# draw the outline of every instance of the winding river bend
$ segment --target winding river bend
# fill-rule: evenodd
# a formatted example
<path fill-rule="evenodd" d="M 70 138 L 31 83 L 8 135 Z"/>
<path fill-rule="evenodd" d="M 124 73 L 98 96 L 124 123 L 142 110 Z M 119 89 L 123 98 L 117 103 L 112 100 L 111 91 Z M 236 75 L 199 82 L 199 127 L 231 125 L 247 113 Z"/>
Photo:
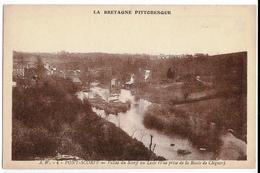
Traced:
<path fill-rule="evenodd" d="M 108 115 L 105 114 L 104 110 L 100 110 L 92 107 L 93 111 L 99 116 L 113 123 L 118 127 L 125 131 L 128 135 L 140 141 L 148 148 L 150 144 L 151 134 L 153 137 L 153 142 L 152 148 L 154 148 L 154 152 L 159 156 L 163 156 L 165 158 L 169 160 L 209 160 L 214 159 L 214 154 L 211 152 L 201 151 L 194 147 L 189 140 L 189 139 L 181 137 L 177 135 L 168 136 L 156 130 L 147 129 L 143 124 L 144 115 L 148 107 L 151 103 L 148 101 L 143 99 L 135 100 L 135 96 L 131 94 L 131 90 L 121 89 L 118 100 L 122 102 L 130 101 L 132 107 L 125 113 L 120 113 L 117 115 L 110 114 Z M 77 93 L 78 98 L 82 100 L 85 98 L 94 98 L 97 96 L 101 96 L 105 100 L 109 100 L 109 93 L 108 89 L 101 88 L 96 85 L 92 85 L 89 92 L 85 92 L 81 91 Z M 177 149 L 186 150 L 191 152 L 190 154 L 182 155 L 177 153 Z"/>

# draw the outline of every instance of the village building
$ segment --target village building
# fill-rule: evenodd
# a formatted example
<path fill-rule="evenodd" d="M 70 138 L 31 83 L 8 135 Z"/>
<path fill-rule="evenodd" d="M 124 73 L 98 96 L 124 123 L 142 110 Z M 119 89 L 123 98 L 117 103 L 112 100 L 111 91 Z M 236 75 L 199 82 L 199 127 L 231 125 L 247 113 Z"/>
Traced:
<path fill-rule="evenodd" d="M 55 73 L 57 69 L 49 64 L 50 63 L 46 63 L 45 62 L 44 67 L 46 71 L 47 76 L 48 75 L 52 75 L 55 74 Z"/>
<path fill-rule="evenodd" d="M 72 77 L 74 78 L 71 78 L 73 83 L 77 85 L 77 86 L 81 86 L 82 85 L 82 81 L 77 77 Z"/>
<path fill-rule="evenodd" d="M 12 81 L 12 87 L 16 87 L 17 85 L 18 84 L 14 81 Z"/>
<path fill-rule="evenodd" d="M 54 74 L 57 76 L 65 79 L 66 77 L 66 75 L 64 71 L 60 70 L 56 70 Z"/>
<path fill-rule="evenodd" d="M 13 76 L 16 77 L 24 77 L 25 75 L 25 69 L 36 68 L 36 66 L 34 62 L 24 61 L 22 62 L 14 62 L 13 67 Z"/>
<path fill-rule="evenodd" d="M 133 74 L 132 73 L 129 81 L 125 83 L 125 88 L 128 89 L 132 88 L 134 84 L 135 80 L 135 75 Z"/>
<path fill-rule="evenodd" d="M 67 78 L 80 77 L 80 70 L 67 70 L 66 72 L 66 76 Z"/>
<path fill-rule="evenodd" d="M 14 63 L 13 68 L 13 76 L 15 77 L 19 77 L 24 76 L 24 71 L 25 65 L 24 64 Z"/>
<path fill-rule="evenodd" d="M 80 78 L 80 70 L 68 70 L 64 72 L 61 72 L 64 77 L 71 80 L 75 85 L 79 87 L 83 87 L 83 83 Z"/>
<path fill-rule="evenodd" d="M 110 93 L 114 94 L 112 93 L 118 93 L 120 91 L 121 87 L 121 83 L 119 79 L 113 78 L 112 80 L 111 78 L 110 85 Z"/>
<path fill-rule="evenodd" d="M 151 70 L 147 70 L 149 69 L 145 70 L 144 71 L 144 81 L 147 82 L 150 80 L 151 74 Z"/>

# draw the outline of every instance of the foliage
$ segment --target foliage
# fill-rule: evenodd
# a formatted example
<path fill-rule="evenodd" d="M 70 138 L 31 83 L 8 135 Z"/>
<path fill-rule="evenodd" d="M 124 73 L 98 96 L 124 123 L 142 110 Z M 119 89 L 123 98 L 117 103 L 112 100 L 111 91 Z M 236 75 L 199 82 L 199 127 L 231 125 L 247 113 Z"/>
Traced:
<path fill-rule="evenodd" d="M 175 77 L 175 72 L 174 67 L 170 67 L 167 72 L 167 77 L 170 79 L 174 79 Z"/>
<path fill-rule="evenodd" d="M 220 145 L 220 141 L 218 137 L 219 133 L 215 129 L 211 129 L 210 125 L 204 121 L 200 119 L 190 115 L 186 112 L 164 105 L 163 106 L 154 104 L 149 107 L 145 115 L 144 121 L 144 125 L 148 128 L 156 129 L 161 131 L 167 134 L 177 134 L 181 136 L 186 137 L 191 140 L 191 141 L 195 146 L 207 148 L 207 149 L 212 151 L 216 151 Z"/>
<path fill-rule="evenodd" d="M 19 62 L 33 56 L 42 58 L 43 62 L 48 62 L 60 69 L 79 69 L 82 71 L 81 75 L 84 80 L 88 80 L 85 76 L 90 73 L 89 69 L 96 71 L 100 71 L 100 75 L 95 76 L 103 80 L 102 82 L 107 82 L 109 78 L 117 78 L 126 82 L 132 73 L 137 74 L 139 70 L 150 69 L 152 73 L 151 82 L 155 82 L 167 80 L 168 77 L 167 72 L 173 65 L 175 74 L 173 78 L 177 78 L 188 75 L 198 76 L 213 76 L 212 81 L 222 86 L 225 86 L 226 82 L 235 83 L 239 84 L 243 91 L 246 89 L 247 54 L 246 52 L 242 52 L 227 54 L 223 54 L 211 56 L 201 54 L 191 55 L 171 55 L 166 59 L 161 58 L 160 56 L 143 54 L 117 54 L 95 53 L 73 53 L 63 52 L 58 54 L 30 53 L 14 52 L 14 57 L 15 61 Z M 230 75 L 236 76 L 231 78 Z M 37 62 L 37 58 L 33 61 Z"/>
<path fill-rule="evenodd" d="M 12 143 L 12 159 L 18 160 L 22 160 L 26 158 L 32 161 L 34 157 L 39 157 L 54 156 L 58 143 L 57 138 L 54 137 L 47 129 L 42 127 L 28 128 L 21 123 L 21 122 L 14 120 L 13 122 Z"/>
<path fill-rule="evenodd" d="M 79 101 L 72 93 L 76 91 L 74 85 L 69 81 L 61 79 L 55 78 L 50 78 L 36 85 L 26 88 L 17 87 L 13 89 L 13 115 L 16 119 L 21 121 L 25 124 L 30 127 L 34 127 L 38 126 L 47 127 L 51 130 L 56 131 L 59 127 L 60 123 L 68 123 L 73 122 L 77 113 L 80 109 Z"/>
<path fill-rule="evenodd" d="M 71 81 L 55 77 L 49 77 L 32 85 L 28 88 L 24 88 L 19 86 L 13 89 L 13 106 L 12 110 L 13 114 L 12 139 L 12 159 L 17 160 L 33 160 L 38 157 L 39 158 L 54 157 L 57 153 L 74 155 L 87 160 L 146 160 L 163 159 L 156 156 L 141 143 L 133 139 L 120 129 L 111 123 L 98 117 L 92 110 L 88 100 L 81 101 L 75 97 L 76 88 Z"/>

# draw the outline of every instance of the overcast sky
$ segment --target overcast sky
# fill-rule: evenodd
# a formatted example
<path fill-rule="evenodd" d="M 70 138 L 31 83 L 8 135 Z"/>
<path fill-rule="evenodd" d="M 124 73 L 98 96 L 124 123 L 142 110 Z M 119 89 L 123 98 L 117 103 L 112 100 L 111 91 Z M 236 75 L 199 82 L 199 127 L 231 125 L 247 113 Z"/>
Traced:
<path fill-rule="evenodd" d="M 115 7 L 89 6 L 72 6 L 63 7 L 55 6 L 51 7 L 23 6 L 18 7 L 12 6 L 5 8 L 5 38 L 6 42 L 13 50 L 35 52 L 55 52 L 59 51 L 80 52 L 97 52 L 120 53 L 137 53 L 160 54 L 182 54 L 205 53 L 213 54 L 246 51 L 252 45 L 252 41 L 254 37 L 254 20 L 255 12 L 254 7 L 223 7 L 219 6 L 205 7 L 189 7 L 163 6 L 159 7 L 153 6 L 148 7 L 128 6 Z M 144 10 L 169 10 L 173 13 L 169 15 L 98 15 L 93 14 L 93 10 L 98 10 L 102 11 L 103 7 L 107 10 Z"/>

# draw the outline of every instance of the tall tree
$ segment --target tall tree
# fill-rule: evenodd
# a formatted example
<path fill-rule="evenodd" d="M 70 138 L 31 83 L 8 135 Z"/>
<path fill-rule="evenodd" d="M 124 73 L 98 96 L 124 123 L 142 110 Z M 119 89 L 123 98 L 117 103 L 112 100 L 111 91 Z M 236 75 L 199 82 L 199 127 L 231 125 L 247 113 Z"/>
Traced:
<path fill-rule="evenodd" d="M 41 58 L 39 57 L 37 57 L 37 68 L 36 66 L 37 70 L 37 75 L 39 79 L 40 79 L 44 78 L 45 72 L 44 63 L 43 63 Z"/>
<path fill-rule="evenodd" d="M 167 78 L 172 79 L 176 78 L 175 77 L 175 72 L 174 67 L 170 67 L 167 72 Z"/>

